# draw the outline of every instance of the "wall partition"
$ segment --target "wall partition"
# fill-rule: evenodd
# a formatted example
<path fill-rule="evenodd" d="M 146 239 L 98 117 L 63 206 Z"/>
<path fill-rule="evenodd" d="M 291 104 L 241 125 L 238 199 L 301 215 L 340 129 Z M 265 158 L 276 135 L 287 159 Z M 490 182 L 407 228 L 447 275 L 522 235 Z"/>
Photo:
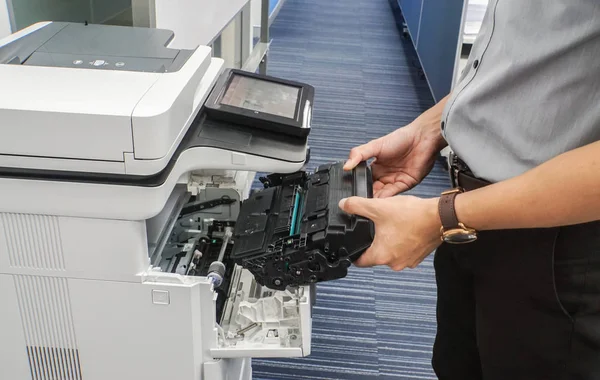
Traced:
<path fill-rule="evenodd" d="M 465 0 L 390 0 L 394 9 L 400 11 L 405 24 L 405 30 L 410 37 L 417 52 L 422 68 L 435 100 L 439 101 L 451 91 L 456 71 L 456 64 L 459 53 L 458 48 L 461 43 L 465 5 Z"/>

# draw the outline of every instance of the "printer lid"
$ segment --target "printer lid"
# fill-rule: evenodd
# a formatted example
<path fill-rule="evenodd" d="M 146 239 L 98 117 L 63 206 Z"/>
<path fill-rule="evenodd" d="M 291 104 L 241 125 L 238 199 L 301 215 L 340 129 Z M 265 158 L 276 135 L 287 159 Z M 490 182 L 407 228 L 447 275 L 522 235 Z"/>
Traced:
<path fill-rule="evenodd" d="M 168 48 L 168 44 L 173 38 L 173 32 L 158 29 L 51 22 L 36 24 L 0 41 L 0 121 L 0 167 L 57 169 L 122 174 L 153 174 L 164 168 L 198 112 L 221 70 L 222 61 L 211 57 L 211 48 L 201 46 L 192 51 Z M 135 162 L 136 173 L 127 170 L 127 162 Z"/>

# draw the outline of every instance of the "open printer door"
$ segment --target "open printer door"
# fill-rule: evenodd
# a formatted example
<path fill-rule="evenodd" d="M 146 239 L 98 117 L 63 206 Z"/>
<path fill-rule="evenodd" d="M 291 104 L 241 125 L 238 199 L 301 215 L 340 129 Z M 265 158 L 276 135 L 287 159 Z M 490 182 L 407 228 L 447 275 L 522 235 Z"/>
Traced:
<path fill-rule="evenodd" d="M 257 284 L 252 274 L 238 266 L 235 270 L 230 293 L 220 324 L 223 329 L 218 348 L 211 349 L 212 356 L 216 358 L 257 357 L 302 357 L 310 354 L 312 321 L 311 321 L 312 295 L 309 286 L 297 288 L 293 291 L 274 291 Z"/>
<path fill-rule="evenodd" d="M 233 358 L 256 358 L 303 357 L 310 354 L 312 325 L 311 318 L 314 295 L 312 286 L 304 286 L 282 290 L 274 290 L 258 284 L 251 272 L 234 263 L 230 256 L 234 242 L 224 246 L 223 231 L 234 224 L 240 212 L 240 195 L 234 188 L 236 184 L 211 183 L 199 178 L 203 185 L 193 197 L 185 186 L 178 186 L 161 214 L 147 222 L 148 239 L 154 271 L 146 274 L 144 282 L 152 286 L 161 286 L 160 291 L 183 292 L 192 303 L 189 316 L 192 326 L 199 319 L 202 326 L 199 338 L 206 356 L 216 359 Z M 226 267 L 223 281 L 218 287 L 210 279 L 210 266 L 224 250 L 222 261 Z M 180 314 L 181 323 L 186 324 Z"/>

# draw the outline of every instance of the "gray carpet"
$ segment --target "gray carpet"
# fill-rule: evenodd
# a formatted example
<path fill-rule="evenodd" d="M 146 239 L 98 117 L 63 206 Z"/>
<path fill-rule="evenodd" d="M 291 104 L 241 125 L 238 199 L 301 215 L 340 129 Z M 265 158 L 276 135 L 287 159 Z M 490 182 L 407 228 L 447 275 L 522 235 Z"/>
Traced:
<path fill-rule="evenodd" d="M 323 163 L 344 159 L 352 147 L 385 134 L 408 123 L 433 104 L 426 82 L 420 79 L 415 65 L 416 57 L 410 42 L 403 39 L 397 28 L 388 0 L 287 0 L 271 29 L 273 43 L 269 58 L 268 74 L 313 84 L 316 89 L 313 129 L 310 138 L 312 153 L 309 169 Z M 254 380 L 317 379 L 321 380 L 418 379 L 435 379 L 431 367 L 431 349 L 435 332 L 435 304 L 436 292 L 432 262 L 430 257 L 417 269 L 396 273 L 386 268 L 362 269 L 353 268 L 346 279 L 319 284 L 313 318 L 313 336 L 312 355 L 303 359 L 253 360 Z M 435 196 L 447 186 L 447 174 L 437 166 L 429 177 L 411 193 L 422 197 Z"/>

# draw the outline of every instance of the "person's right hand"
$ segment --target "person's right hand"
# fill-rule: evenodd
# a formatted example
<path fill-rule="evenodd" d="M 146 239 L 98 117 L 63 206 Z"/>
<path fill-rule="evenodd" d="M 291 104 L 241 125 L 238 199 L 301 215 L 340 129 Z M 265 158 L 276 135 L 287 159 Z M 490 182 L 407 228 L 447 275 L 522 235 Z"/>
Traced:
<path fill-rule="evenodd" d="M 410 189 L 420 183 L 433 167 L 437 155 L 443 146 L 441 142 L 441 136 L 430 133 L 426 133 L 414 123 L 397 130 L 387 135 L 363 145 L 354 148 L 350 151 L 349 158 L 344 167 L 345 170 L 351 170 L 361 162 L 374 158 L 375 160 L 371 166 L 374 180 L 373 186 L 374 198 L 381 198 L 390 197 Z"/>

